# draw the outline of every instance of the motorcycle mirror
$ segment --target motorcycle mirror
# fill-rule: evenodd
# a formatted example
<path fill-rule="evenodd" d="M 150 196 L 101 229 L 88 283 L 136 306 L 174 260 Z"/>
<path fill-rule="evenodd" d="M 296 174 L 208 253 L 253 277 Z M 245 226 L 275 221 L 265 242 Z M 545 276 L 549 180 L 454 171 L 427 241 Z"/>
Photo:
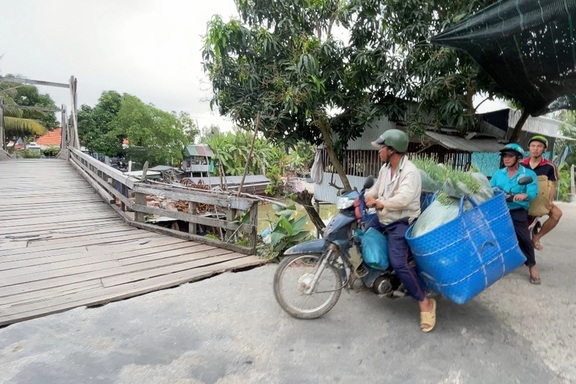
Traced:
<path fill-rule="evenodd" d="M 523 176 L 518 179 L 518 184 L 521 185 L 527 185 L 531 183 L 532 183 L 533 179 L 531 176 Z"/>
<path fill-rule="evenodd" d="M 371 175 L 367 177 L 364 183 L 363 189 L 368 189 L 370 188 L 374 185 L 375 181 L 373 175 L 372 177 Z"/>

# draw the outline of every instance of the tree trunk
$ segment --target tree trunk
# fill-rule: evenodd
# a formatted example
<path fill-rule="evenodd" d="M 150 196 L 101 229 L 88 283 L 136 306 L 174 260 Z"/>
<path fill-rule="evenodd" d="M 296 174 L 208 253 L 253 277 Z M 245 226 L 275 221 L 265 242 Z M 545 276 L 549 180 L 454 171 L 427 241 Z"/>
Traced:
<path fill-rule="evenodd" d="M 521 131 L 525 123 L 529 116 L 529 113 L 525 110 L 523 110 L 521 116 L 513 130 L 513 131 L 509 140 L 509 142 L 517 142 L 518 139 Z"/>
<path fill-rule="evenodd" d="M 326 227 L 318 212 L 314 207 L 312 203 L 313 194 L 311 194 L 308 190 L 304 189 L 302 192 L 298 192 L 294 189 L 294 185 L 290 183 L 287 183 L 286 186 L 288 192 L 296 196 L 295 202 L 303 206 L 307 213 L 310 219 L 319 232 L 323 232 L 324 228 Z"/>
<path fill-rule="evenodd" d="M 475 114 L 475 110 L 473 104 L 473 96 L 475 92 L 473 90 L 469 89 L 468 89 L 466 94 L 465 97 L 468 111 L 467 114 L 469 117 L 473 117 Z M 469 128 L 466 124 L 465 126 L 460 128 L 460 136 L 463 137 L 467 134 L 470 127 Z"/>
<path fill-rule="evenodd" d="M 313 195 L 306 190 L 302 191 L 303 192 L 296 193 L 296 202 L 303 206 L 312 222 L 315 226 L 319 232 L 322 232 L 326 226 L 325 225 L 319 214 L 316 210 L 312 204 L 312 199 Z"/>
<path fill-rule="evenodd" d="M 246 176 L 248 172 L 253 154 L 256 138 L 257 140 L 257 134 L 259 127 L 260 122 L 261 114 L 262 113 L 258 112 L 256 118 L 254 132 L 249 153 L 247 160 L 242 178 L 237 192 L 237 196 L 241 195 Z"/>
<path fill-rule="evenodd" d="M 319 128 L 323 136 L 326 149 L 331 161 L 342 181 L 344 190 L 351 191 L 352 189 L 347 177 L 347 176 L 341 163 L 337 157 L 333 147 L 332 136 L 331 138 L 329 127 L 323 122 L 318 124 L 318 128 Z"/>

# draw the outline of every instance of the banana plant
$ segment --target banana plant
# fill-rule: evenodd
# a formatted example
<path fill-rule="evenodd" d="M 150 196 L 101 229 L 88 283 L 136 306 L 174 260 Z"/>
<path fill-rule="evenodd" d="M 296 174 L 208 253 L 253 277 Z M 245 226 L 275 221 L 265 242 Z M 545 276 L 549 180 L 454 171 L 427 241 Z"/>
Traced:
<path fill-rule="evenodd" d="M 275 204 L 273 205 L 275 221 L 270 221 L 271 226 L 270 243 L 270 250 L 269 259 L 276 259 L 282 257 L 285 251 L 289 248 L 303 241 L 310 239 L 312 235 L 309 231 L 304 230 L 307 220 L 307 215 L 296 219 L 296 209 L 295 205 L 284 207 Z"/>

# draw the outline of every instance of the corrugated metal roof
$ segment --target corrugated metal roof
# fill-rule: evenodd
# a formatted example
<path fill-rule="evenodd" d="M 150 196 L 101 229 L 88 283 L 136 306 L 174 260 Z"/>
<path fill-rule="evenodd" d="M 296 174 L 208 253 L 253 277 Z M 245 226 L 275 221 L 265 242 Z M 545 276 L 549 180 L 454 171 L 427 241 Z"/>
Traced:
<path fill-rule="evenodd" d="M 498 142 L 497 139 L 467 139 L 452 135 L 443 134 L 426 130 L 426 136 L 434 142 L 448 149 L 469 152 L 497 152 L 504 147 L 504 144 Z"/>
<path fill-rule="evenodd" d="M 180 170 L 171 166 L 162 165 L 158 165 L 148 169 L 151 171 L 153 171 L 164 172 L 170 170 L 175 170 L 179 171 Z"/>
<path fill-rule="evenodd" d="M 213 152 L 209 146 L 204 144 L 199 144 L 201 145 L 188 145 L 184 150 L 184 156 L 187 157 L 196 156 L 207 157 L 211 157 L 213 156 Z"/>
<path fill-rule="evenodd" d="M 216 176 L 210 177 L 188 177 L 192 182 L 196 184 L 201 180 L 205 185 L 218 186 L 220 185 L 220 177 Z M 244 181 L 244 185 L 253 184 L 269 184 L 270 180 L 263 175 L 247 175 Z M 231 186 L 239 185 L 242 179 L 242 176 L 226 176 L 222 178 L 226 185 Z"/>

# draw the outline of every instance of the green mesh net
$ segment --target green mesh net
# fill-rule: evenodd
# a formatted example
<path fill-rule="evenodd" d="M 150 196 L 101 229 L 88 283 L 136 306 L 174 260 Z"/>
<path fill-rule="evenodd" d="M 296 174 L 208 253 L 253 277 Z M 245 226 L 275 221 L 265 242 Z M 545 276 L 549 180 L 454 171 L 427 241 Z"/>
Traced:
<path fill-rule="evenodd" d="M 505 0 L 494 4 L 471 16 L 451 28 L 432 38 L 432 43 L 464 49 L 479 63 L 505 92 L 515 97 L 532 116 L 536 116 L 559 109 L 576 109 L 576 0 Z"/>

